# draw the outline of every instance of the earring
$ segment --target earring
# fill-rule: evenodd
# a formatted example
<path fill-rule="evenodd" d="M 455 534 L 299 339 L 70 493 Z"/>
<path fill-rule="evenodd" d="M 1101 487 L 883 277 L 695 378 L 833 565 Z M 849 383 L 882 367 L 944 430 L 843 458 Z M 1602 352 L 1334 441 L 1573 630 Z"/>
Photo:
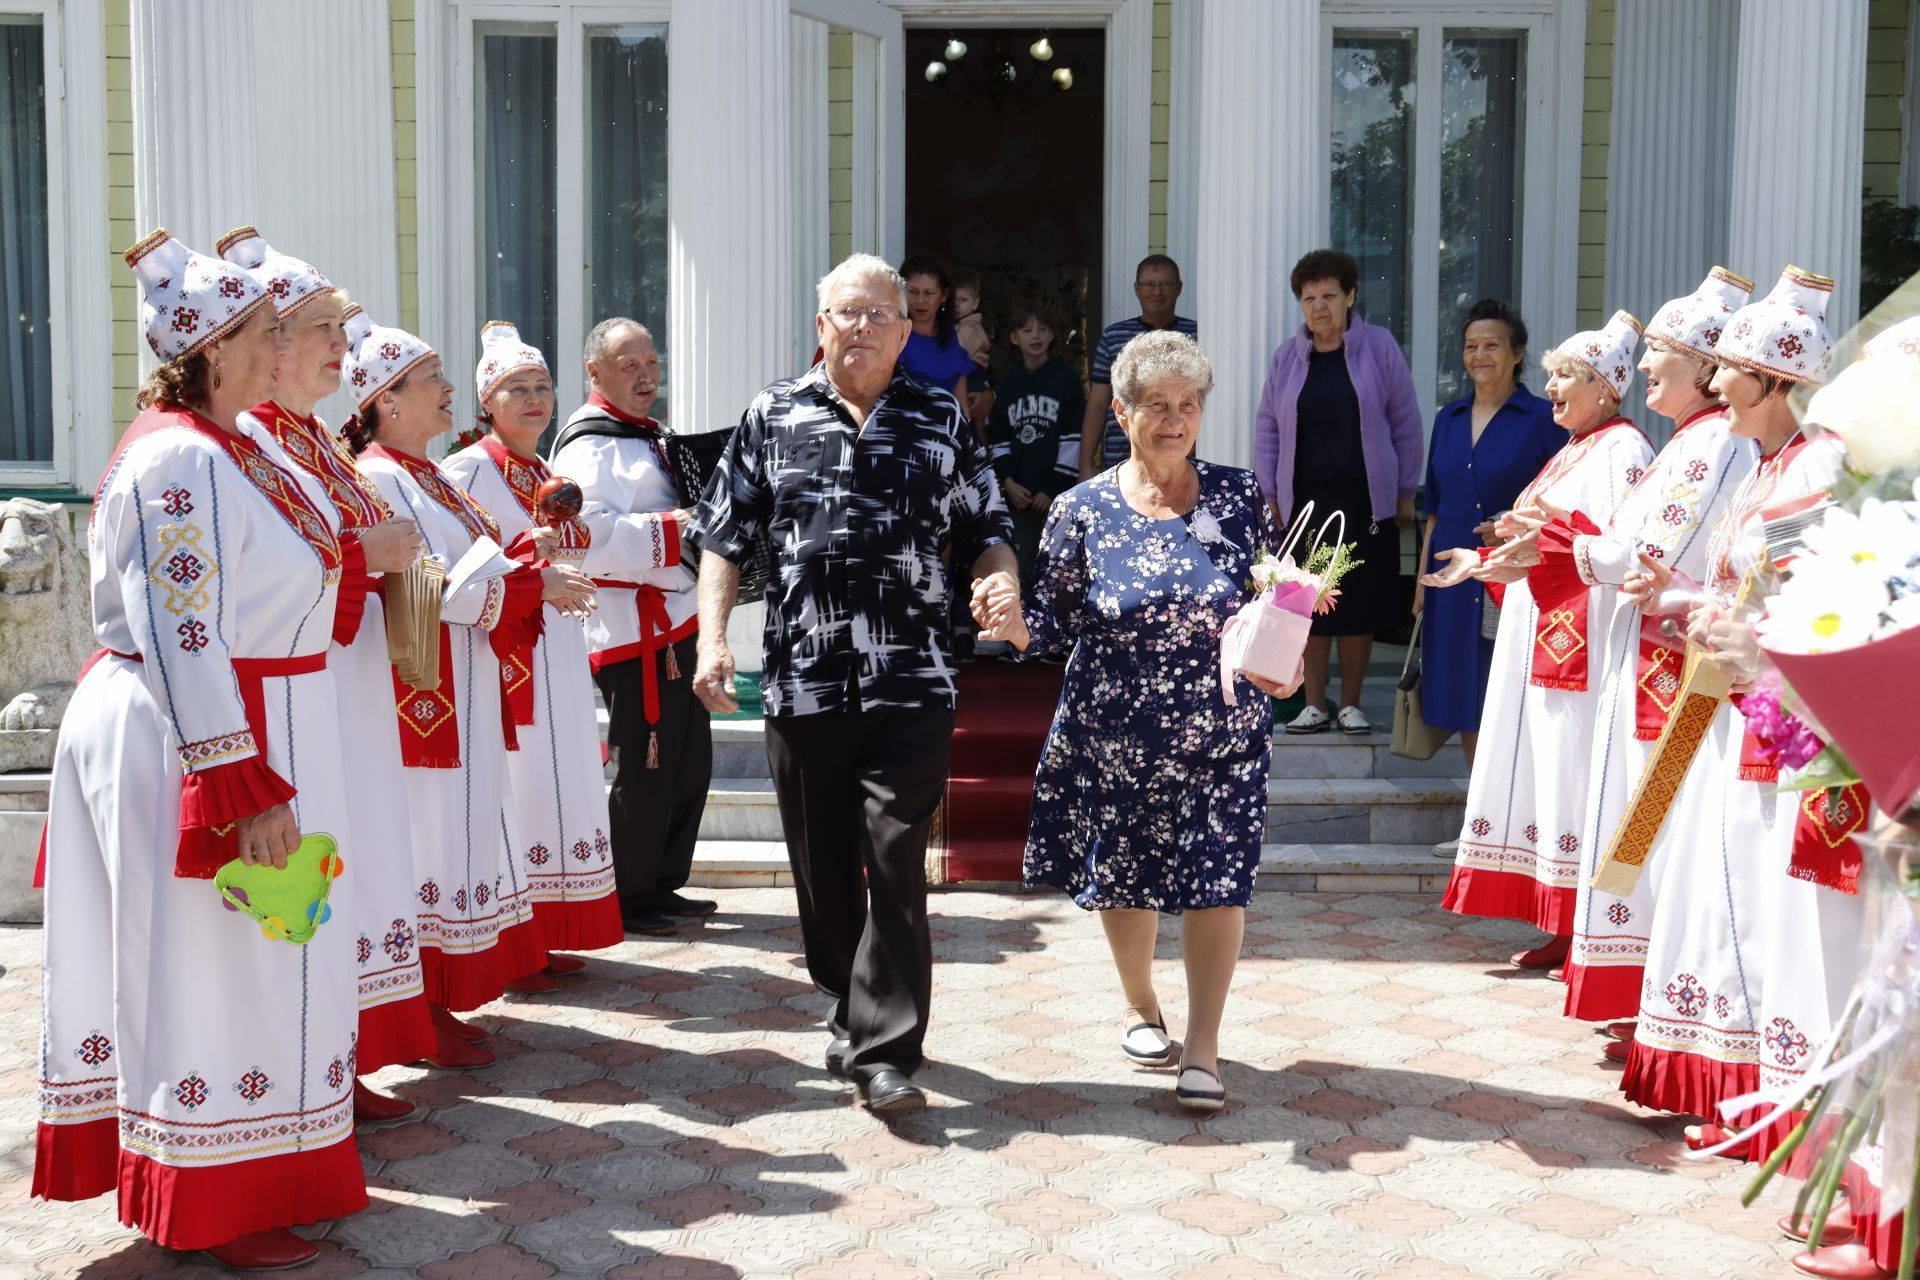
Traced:
<path fill-rule="evenodd" d="M 217 390 L 222 386 L 222 376 L 221 367 L 218 363 L 214 363 L 211 370 L 210 381 L 211 388 Z"/>

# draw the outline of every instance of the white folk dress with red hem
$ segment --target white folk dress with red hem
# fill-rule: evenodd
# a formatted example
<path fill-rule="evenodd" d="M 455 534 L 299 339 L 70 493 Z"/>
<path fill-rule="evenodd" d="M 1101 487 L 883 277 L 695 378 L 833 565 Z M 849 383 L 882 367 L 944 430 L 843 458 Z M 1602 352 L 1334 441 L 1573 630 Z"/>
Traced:
<path fill-rule="evenodd" d="M 352 950 L 337 919 L 302 946 L 267 937 L 247 916 L 226 909 L 210 877 L 234 852 L 233 821 L 286 801 L 304 834 L 334 834 L 346 869 L 329 891 L 334 910 L 351 919 L 356 878 L 335 688 L 325 662 L 342 560 L 339 544 L 297 483 L 250 442 L 187 412 L 149 410 L 99 488 L 90 531 L 95 635 L 110 653 L 89 665 L 74 696 L 56 751 L 47 834 L 41 1106 L 33 1187 L 36 1196 L 77 1201 L 117 1188 L 120 1220 L 171 1249 L 214 1247 L 249 1233 L 347 1215 L 367 1204 L 363 1174 L 351 1136 L 356 1013 Z"/>
<path fill-rule="evenodd" d="M 1794 1084 L 1827 1034 L 1857 974 L 1862 917 L 1860 898 L 1818 886 L 1788 874 L 1801 794 L 1777 789 L 1771 782 L 1742 778 L 1745 722 L 1736 708 L 1723 707 L 1705 737 L 1648 860 L 1658 909 L 1651 932 L 1636 1029 L 1621 1086 L 1629 1099 L 1650 1108 L 1720 1120 L 1716 1105 L 1727 1097 Z M 1729 608 L 1760 553 L 1760 509 L 1827 488 L 1841 474 L 1843 453 L 1837 439 L 1797 440 L 1757 465 L 1714 530 L 1706 587 L 1721 608 Z M 1754 1154 L 1763 1155 L 1789 1128 L 1785 1120 L 1764 1135 Z"/>
<path fill-rule="evenodd" d="M 358 1068 L 361 1075 L 428 1057 L 438 1045 L 429 1016 L 418 946 L 417 902 L 407 798 L 385 634 L 385 617 L 378 576 L 367 574 L 357 533 L 392 517 L 373 482 L 357 473 L 351 453 L 316 420 L 304 420 L 269 399 L 240 418 L 240 427 L 301 481 L 309 497 L 339 533 L 349 561 L 337 607 L 329 662 L 339 699 L 347 778 L 355 809 L 356 885 L 354 919 L 342 919 L 343 932 L 354 939 L 359 1009 Z"/>
<path fill-rule="evenodd" d="M 1548 667 L 1564 685 L 1608 648 L 1614 618 L 1606 592 L 1594 587 L 1583 594 L 1584 622 L 1562 609 L 1543 619 L 1527 580 L 1506 587 L 1456 862 L 1443 904 L 1457 913 L 1523 920 L 1557 936 L 1572 932 L 1575 884 L 1586 817 L 1587 752 L 1599 704 L 1600 671 L 1586 670 L 1583 688 L 1543 687 L 1535 682 Z M 1515 502 L 1516 511 L 1538 497 L 1569 513 L 1611 513 L 1643 474 L 1653 455 L 1645 436 L 1626 419 L 1615 419 L 1565 444 Z"/>
<path fill-rule="evenodd" d="M 528 682 L 530 722 L 518 728 L 519 750 L 509 753 L 520 854 L 546 947 L 552 950 L 589 950 L 615 946 L 625 938 L 615 888 L 608 828 L 608 805 L 595 709 L 595 697 L 582 623 L 544 604 L 544 628 L 525 671 L 516 667 L 509 678 Z M 522 459 L 490 437 L 449 457 L 442 467 L 498 524 L 507 546 L 533 530 L 538 486 L 552 475 L 543 461 Z M 576 566 L 585 558 L 589 534 L 585 525 L 575 519 L 560 526 L 568 545 L 566 561 Z"/>
<path fill-rule="evenodd" d="M 1603 587 L 1601 596 L 1614 613 L 1607 650 L 1594 658 L 1602 680 L 1598 721 L 1589 759 L 1588 810 L 1577 877 L 1572 948 L 1566 966 L 1566 1016 L 1592 1022 L 1631 1018 L 1639 1007 L 1641 979 L 1654 906 L 1651 877 L 1642 875 L 1633 893 L 1623 897 L 1591 889 L 1590 881 L 1629 804 L 1681 683 L 1685 641 L 1659 632 L 1619 590 L 1644 551 L 1690 583 L 1704 582 L 1711 531 L 1753 466 L 1758 452 L 1752 441 L 1731 435 L 1724 408 L 1715 407 L 1686 419 L 1613 515 L 1606 534 L 1580 536 L 1570 553 L 1583 580 Z M 1683 615 L 1669 621 L 1684 629 Z"/>
<path fill-rule="evenodd" d="M 398 713 L 410 808 L 421 956 L 429 1001 L 456 1012 L 476 1008 L 500 996 L 507 982 L 537 970 L 547 962 L 520 857 L 508 770 L 500 665 L 490 636 L 520 608 L 503 579 L 472 583 L 443 601 L 441 685 L 431 693 L 408 692 Z M 374 446 L 359 458 L 360 470 L 376 483 L 390 508 L 418 523 L 428 550 L 452 567 L 480 536 L 498 541 L 497 529 L 433 463 Z"/>

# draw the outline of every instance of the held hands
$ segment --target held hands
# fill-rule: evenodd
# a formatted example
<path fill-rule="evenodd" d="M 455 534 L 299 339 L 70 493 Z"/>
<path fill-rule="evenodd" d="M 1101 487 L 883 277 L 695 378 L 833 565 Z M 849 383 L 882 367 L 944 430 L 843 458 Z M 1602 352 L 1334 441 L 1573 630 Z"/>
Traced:
<path fill-rule="evenodd" d="M 1538 551 L 1539 527 L 1535 528 L 1511 540 L 1492 553 L 1481 567 L 1473 575 L 1481 580 L 1510 581 L 1515 579 L 1490 577 L 1490 575 L 1514 569 L 1524 570 L 1540 562 L 1540 556 Z"/>
<path fill-rule="evenodd" d="M 710 639 L 708 633 L 702 632 L 699 640 L 693 687 L 696 696 L 707 710 L 715 714 L 728 714 L 739 710 L 735 680 L 735 662 L 723 638 Z"/>
<path fill-rule="evenodd" d="M 977 580 L 974 585 L 970 606 L 970 611 L 980 631 L 979 639 L 990 641 L 1006 640 L 1023 652 L 1032 640 L 1021 610 L 1018 585 L 1011 575 L 1001 572 Z"/>
<path fill-rule="evenodd" d="M 561 614 L 571 617 L 584 618 L 590 615 L 595 605 L 595 590 L 591 580 L 570 566 L 551 566 L 541 570 L 543 600 L 554 605 Z"/>
<path fill-rule="evenodd" d="M 1022 510 L 1034 508 L 1035 493 L 1010 477 L 1002 480 L 1002 486 L 1009 508 L 1016 510 Z"/>
<path fill-rule="evenodd" d="M 1304 681 L 1304 654 L 1291 680 L 1283 685 L 1249 672 L 1240 673 L 1258 688 L 1271 697 L 1278 699 L 1288 698 L 1297 690 Z"/>
<path fill-rule="evenodd" d="M 1621 590 L 1641 613 L 1651 616 L 1661 612 L 1658 603 L 1673 581 L 1673 571 L 1643 550 L 1637 556 L 1641 569 L 1628 572 Z"/>
<path fill-rule="evenodd" d="M 530 536 L 540 559 L 552 562 L 564 550 L 561 533 L 557 528 L 547 525 L 537 525 L 531 529 Z"/>
<path fill-rule="evenodd" d="M 411 567 L 418 556 L 423 540 L 414 521 L 407 519 L 390 519 L 361 531 L 358 536 L 366 559 L 367 570 L 371 573 L 400 573 Z"/>
<path fill-rule="evenodd" d="M 270 865 L 277 869 L 285 869 L 290 855 L 297 849 L 301 837 L 289 805 L 282 803 L 256 814 L 239 819 L 235 825 L 239 859 L 249 865 Z"/>
<path fill-rule="evenodd" d="M 1430 588 L 1446 588 L 1466 582 L 1480 563 L 1478 555 L 1469 549 L 1453 548 L 1436 557 L 1446 562 L 1441 568 L 1423 575 L 1418 580 L 1419 586 Z"/>

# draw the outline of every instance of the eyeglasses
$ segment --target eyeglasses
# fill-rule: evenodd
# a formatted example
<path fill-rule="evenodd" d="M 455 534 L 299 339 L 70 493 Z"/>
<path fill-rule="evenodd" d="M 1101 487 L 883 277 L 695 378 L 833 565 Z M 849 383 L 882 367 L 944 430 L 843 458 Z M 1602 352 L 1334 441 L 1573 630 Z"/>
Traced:
<path fill-rule="evenodd" d="M 825 310 L 821 314 L 828 316 L 841 330 L 856 328 L 863 321 L 875 328 L 885 329 L 905 318 L 901 313 L 892 308 L 884 306 L 839 306 Z"/>
<path fill-rule="evenodd" d="M 1135 287 L 1142 292 L 1171 292 L 1179 287 L 1177 283 L 1171 282 L 1155 282 L 1137 281 Z"/>

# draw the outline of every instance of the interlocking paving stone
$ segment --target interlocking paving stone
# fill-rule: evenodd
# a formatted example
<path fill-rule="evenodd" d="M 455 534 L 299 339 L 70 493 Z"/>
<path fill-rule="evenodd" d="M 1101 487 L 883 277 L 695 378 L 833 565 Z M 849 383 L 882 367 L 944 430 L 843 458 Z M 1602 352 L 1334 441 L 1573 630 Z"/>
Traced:
<path fill-rule="evenodd" d="M 1794 1246 L 1772 1230 L 1784 1193 L 1747 1211 L 1736 1201 L 1752 1170 L 1731 1162 L 1686 1160 L 1678 1121 L 1627 1105 L 1592 1029 L 1559 1017 L 1564 988 L 1504 965 L 1530 931 L 1438 911 L 1431 896 L 1342 893 L 1259 894 L 1221 1042 L 1230 1109 L 1199 1121 L 1172 1104 L 1173 1072 L 1135 1069 L 1117 1051 L 1123 1012 L 1100 928 L 1061 898 L 1039 894 L 939 893 L 930 903 L 937 961 L 924 1112 L 884 1125 L 821 1068 L 827 999 L 812 988 L 799 953 L 791 889 L 722 889 L 722 912 L 667 939 L 630 939 L 546 996 L 513 996 L 466 1017 L 489 1030 L 498 1065 L 470 1073 L 393 1067 L 371 1082 L 421 1108 L 413 1119 L 361 1134 L 373 1205 L 353 1218 L 307 1230 L 324 1253 L 294 1277 L 675 1280 L 1132 1280 L 1346 1280 L 1711 1280 L 1790 1276 Z M 59 1206 L 29 1200 L 40 932 L 7 927 L 0 941 L 0 1276 L 185 1279 L 226 1276 L 203 1256 L 159 1251 L 116 1223 L 111 1198 Z M 1163 922 L 1155 980 L 1176 1040 L 1186 1013 L 1176 922 Z"/>

